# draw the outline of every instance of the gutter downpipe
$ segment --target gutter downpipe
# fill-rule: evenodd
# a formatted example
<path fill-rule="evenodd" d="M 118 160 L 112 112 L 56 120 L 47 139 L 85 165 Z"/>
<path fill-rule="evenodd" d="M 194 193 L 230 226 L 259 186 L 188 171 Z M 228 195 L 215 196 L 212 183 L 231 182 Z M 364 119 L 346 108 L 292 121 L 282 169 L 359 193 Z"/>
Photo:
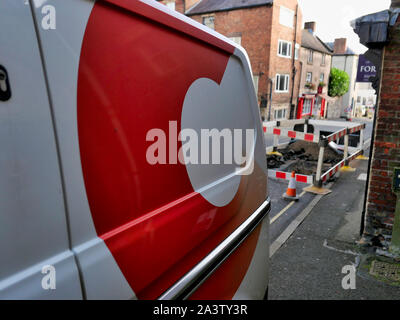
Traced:
<path fill-rule="evenodd" d="M 272 100 L 273 84 L 273 80 L 272 78 L 268 78 L 269 82 L 270 82 L 270 86 L 269 101 L 269 108 L 268 117 L 268 121 L 271 121 L 271 116 Z"/>
<path fill-rule="evenodd" d="M 292 87 L 290 101 L 290 119 L 293 119 L 295 111 L 296 106 L 293 103 L 294 90 L 296 73 L 297 71 L 295 67 L 295 59 L 296 43 L 297 37 L 298 17 L 298 10 L 299 6 L 297 3 L 296 7 L 296 11 L 295 28 L 294 38 L 293 43 L 294 43 L 293 47 L 292 58 Z"/>
<path fill-rule="evenodd" d="M 303 67 L 303 63 L 304 62 L 300 61 L 300 78 L 298 88 L 299 97 L 300 96 L 301 80 Z M 295 105 L 295 114 L 294 112 L 295 117 L 297 116 L 298 108 L 299 99 L 297 99 L 297 101 Z"/>

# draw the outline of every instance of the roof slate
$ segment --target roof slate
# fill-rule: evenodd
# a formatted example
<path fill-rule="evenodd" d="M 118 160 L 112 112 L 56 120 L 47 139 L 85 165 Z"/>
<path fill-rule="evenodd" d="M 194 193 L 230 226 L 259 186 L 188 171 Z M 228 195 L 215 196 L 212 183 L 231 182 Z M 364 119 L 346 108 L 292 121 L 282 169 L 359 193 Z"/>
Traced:
<path fill-rule="evenodd" d="M 186 12 L 187 15 L 191 15 L 208 13 L 220 11 L 224 11 L 259 6 L 272 4 L 274 0 L 202 0 Z"/>
<path fill-rule="evenodd" d="M 303 29 L 302 32 L 302 44 L 301 42 L 302 47 L 308 48 L 316 51 L 328 54 L 332 54 L 332 51 L 316 36 L 307 30 Z"/>

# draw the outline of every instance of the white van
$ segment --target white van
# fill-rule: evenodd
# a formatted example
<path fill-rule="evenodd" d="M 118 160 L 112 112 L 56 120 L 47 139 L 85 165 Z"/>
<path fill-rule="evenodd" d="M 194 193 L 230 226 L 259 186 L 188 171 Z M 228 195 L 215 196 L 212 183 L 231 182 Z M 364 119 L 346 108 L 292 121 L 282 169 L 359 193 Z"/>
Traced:
<path fill-rule="evenodd" d="M 0 299 L 263 299 L 267 288 L 269 247 L 268 233 L 270 202 L 267 196 L 267 171 L 262 127 L 248 58 L 244 50 L 223 36 L 152 0 L 1 0 L 0 9 Z M 195 149 L 187 146 L 183 137 L 201 136 L 205 129 L 213 139 L 213 132 L 232 138 L 233 149 L 246 156 L 244 162 L 193 161 Z M 243 149 L 243 133 L 251 133 Z M 211 148 L 219 153 L 223 144 Z"/>

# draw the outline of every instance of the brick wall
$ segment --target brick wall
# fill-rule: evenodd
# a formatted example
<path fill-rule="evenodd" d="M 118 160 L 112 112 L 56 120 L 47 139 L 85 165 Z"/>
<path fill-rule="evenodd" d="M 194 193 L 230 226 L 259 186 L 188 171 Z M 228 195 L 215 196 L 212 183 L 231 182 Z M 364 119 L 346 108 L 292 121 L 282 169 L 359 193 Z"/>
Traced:
<path fill-rule="evenodd" d="M 259 77 L 258 84 L 258 99 L 260 104 L 262 97 L 268 101 L 269 97 L 269 78 L 275 79 L 277 73 L 290 75 L 290 85 L 287 93 L 276 93 L 274 88 L 272 98 L 272 118 L 276 109 L 287 108 L 287 116 L 289 116 L 290 99 L 292 88 L 294 85 L 293 102 L 296 105 L 299 92 L 298 90 L 300 78 L 300 64 L 299 60 L 295 60 L 295 66 L 298 71 L 294 83 L 292 80 L 292 59 L 279 57 L 278 53 L 278 39 L 289 41 L 293 44 L 294 39 L 295 29 L 284 26 L 279 23 L 280 5 L 296 12 L 297 0 L 275 0 L 273 6 L 264 6 L 220 12 L 209 14 L 190 16 L 195 20 L 202 23 L 203 17 L 212 15 L 216 18 L 214 22 L 216 31 L 228 37 L 241 37 L 241 44 L 246 50 L 249 56 L 252 69 L 254 75 Z M 300 7 L 298 11 L 297 33 L 296 42 L 301 44 L 302 15 Z M 267 118 L 268 109 L 264 109 L 264 116 Z M 294 44 L 292 48 L 294 52 Z"/>
<path fill-rule="evenodd" d="M 261 95 L 266 94 L 269 90 L 268 84 L 269 68 L 269 53 L 271 38 L 271 29 L 272 11 L 271 7 L 265 6 L 251 8 L 219 12 L 211 14 L 197 15 L 191 16 L 191 18 L 201 23 L 204 16 L 214 15 L 215 19 L 214 22 L 216 31 L 228 37 L 241 37 L 241 44 L 246 50 L 249 56 L 252 69 L 254 75 L 259 75 L 258 99 L 260 100 Z"/>
<path fill-rule="evenodd" d="M 345 38 L 338 38 L 340 39 L 335 39 L 334 46 L 334 53 L 337 54 L 345 54 L 347 49 L 347 39 Z"/>
<path fill-rule="evenodd" d="M 328 99 L 326 108 L 327 108 L 326 118 L 329 119 L 335 119 L 340 118 L 341 112 L 342 101 L 342 97 L 338 98 L 338 97 L 334 98 L 330 98 Z"/>
<path fill-rule="evenodd" d="M 309 93 L 309 90 L 305 88 L 306 80 L 306 76 L 308 72 L 312 72 L 312 82 L 315 86 L 315 90 L 312 90 L 312 94 L 317 92 L 317 88 L 320 82 L 320 77 L 322 72 L 324 75 L 324 82 L 326 85 L 323 89 L 323 93 L 326 94 L 328 93 L 328 87 L 332 56 L 328 54 L 325 54 L 325 65 L 322 65 L 322 59 L 323 53 L 317 51 L 313 51 L 313 62 L 308 64 L 308 53 L 310 49 L 301 47 L 300 54 L 300 60 L 303 64 L 302 69 L 302 73 L 300 85 L 300 94 Z"/>
<path fill-rule="evenodd" d="M 390 242 L 394 219 L 394 214 L 396 202 L 396 196 L 391 192 L 392 184 L 392 172 L 394 167 L 400 167 L 400 52 L 399 48 L 400 44 L 400 18 L 390 32 L 390 44 L 385 47 L 381 87 L 380 101 L 378 105 L 374 146 L 372 160 L 371 175 L 368 194 L 366 218 L 366 223 L 364 235 L 368 237 L 381 234 Z"/>
<path fill-rule="evenodd" d="M 273 101 L 272 106 L 273 110 L 283 108 L 287 109 L 287 116 L 289 116 L 290 100 L 292 89 L 294 86 L 293 103 L 297 104 L 299 93 L 299 82 L 301 77 L 300 70 L 300 60 L 295 60 L 295 67 L 297 71 L 294 83 L 292 80 L 292 59 L 279 57 L 277 54 L 278 50 L 278 39 L 294 42 L 295 28 L 291 28 L 281 25 L 279 21 L 280 11 L 280 6 L 296 11 L 296 7 L 298 4 L 298 0 L 275 0 L 273 6 L 273 14 L 272 29 L 270 49 L 270 66 L 269 73 L 270 77 L 275 79 L 276 74 L 290 74 L 290 84 L 288 93 L 276 93 L 274 89 L 272 97 Z M 303 22 L 301 9 L 299 8 L 298 13 L 296 43 L 301 44 L 301 37 Z"/>

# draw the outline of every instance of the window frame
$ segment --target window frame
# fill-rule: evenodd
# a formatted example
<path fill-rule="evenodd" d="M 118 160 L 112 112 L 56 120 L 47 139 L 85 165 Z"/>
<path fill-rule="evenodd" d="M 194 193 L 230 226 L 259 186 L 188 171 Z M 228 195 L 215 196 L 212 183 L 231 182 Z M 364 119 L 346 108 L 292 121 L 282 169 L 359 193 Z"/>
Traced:
<path fill-rule="evenodd" d="M 290 9 L 286 7 L 281 5 L 280 7 L 279 18 L 279 24 L 289 28 L 294 29 L 294 23 L 295 11 Z M 291 25 L 288 24 L 290 23 L 282 23 L 282 19 L 283 20 L 289 16 L 282 15 L 283 10 L 284 11 L 286 11 L 286 14 L 291 14 Z"/>
<path fill-rule="evenodd" d="M 213 30 L 215 30 L 215 15 L 205 15 L 207 16 L 202 16 L 202 24 L 207 27 Z M 213 28 L 209 27 L 205 22 L 206 19 L 210 19 L 211 17 L 213 21 Z"/>
<path fill-rule="evenodd" d="M 172 10 L 176 10 L 176 6 L 175 1 L 169 1 L 164 4 L 168 7 L 168 8 Z"/>
<path fill-rule="evenodd" d="M 326 54 L 324 53 L 322 53 L 321 64 L 321 66 L 325 66 L 326 64 Z"/>
<path fill-rule="evenodd" d="M 311 49 L 308 50 L 307 63 L 309 64 L 313 64 L 313 61 L 314 51 Z"/>
<path fill-rule="evenodd" d="M 311 72 L 307 72 L 306 75 L 306 80 L 305 78 L 306 85 L 308 83 L 312 83 L 312 77 L 313 73 Z M 310 75 L 310 80 L 308 80 L 308 76 Z"/>
<path fill-rule="evenodd" d="M 310 115 L 312 112 L 312 108 L 313 104 L 312 99 L 306 99 L 305 97 L 303 104 L 302 112 L 302 116 L 306 115 Z M 306 101 L 308 102 L 309 100 L 310 104 L 309 107 L 307 104 L 307 109 L 309 108 L 308 112 L 305 112 L 306 108 Z"/>
<path fill-rule="evenodd" d="M 253 82 L 256 94 L 257 96 L 258 94 L 259 80 L 260 76 L 258 75 L 253 75 Z"/>
<path fill-rule="evenodd" d="M 289 74 L 276 74 L 275 79 L 276 83 L 275 84 L 275 92 L 278 93 L 287 93 L 289 92 L 290 80 Z M 285 89 L 283 90 L 278 89 L 278 84 L 280 87 L 280 79 L 282 76 L 285 77 L 284 85 Z M 279 76 L 279 80 L 278 82 L 278 78 Z"/>
<path fill-rule="evenodd" d="M 241 46 L 242 36 L 233 36 L 228 38 L 230 39 L 230 40 Z M 239 42 L 235 40 L 240 39 Z"/>
<path fill-rule="evenodd" d="M 289 41 L 279 39 L 278 42 L 278 51 L 277 55 L 280 57 L 291 59 L 292 57 L 292 43 Z M 283 44 L 287 44 L 287 52 L 290 54 L 288 55 L 283 55 L 281 52 L 283 48 Z"/>
<path fill-rule="evenodd" d="M 320 78 L 319 79 L 320 83 L 325 81 L 325 73 L 323 72 L 321 73 L 320 74 Z"/>
<path fill-rule="evenodd" d="M 286 108 L 283 108 L 279 109 L 275 109 L 274 112 L 274 118 L 275 120 L 279 120 L 286 119 L 287 114 L 287 110 Z M 281 117 L 277 117 L 277 116 L 279 113 L 279 112 L 281 113 Z"/>

